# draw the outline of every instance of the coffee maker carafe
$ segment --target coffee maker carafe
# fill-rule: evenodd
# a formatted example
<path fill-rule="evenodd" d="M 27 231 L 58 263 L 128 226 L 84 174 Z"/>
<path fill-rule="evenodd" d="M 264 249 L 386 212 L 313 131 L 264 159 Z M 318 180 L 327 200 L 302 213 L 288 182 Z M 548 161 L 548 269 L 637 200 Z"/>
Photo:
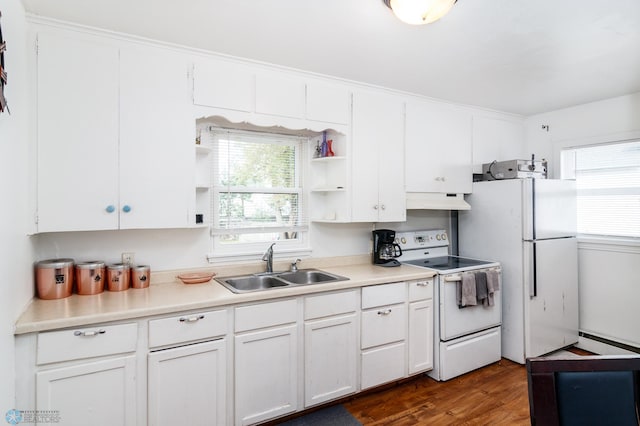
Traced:
<path fill-rule="evenodd" d="M 386 229 L 382 229 L 373 231 L 373 264 L 381 266 L 398 266 L 401 264 L 394 258 L 396 258 L 402 255 L 402 251 L 399 245 L 395 243 L 395 231 Z"/>

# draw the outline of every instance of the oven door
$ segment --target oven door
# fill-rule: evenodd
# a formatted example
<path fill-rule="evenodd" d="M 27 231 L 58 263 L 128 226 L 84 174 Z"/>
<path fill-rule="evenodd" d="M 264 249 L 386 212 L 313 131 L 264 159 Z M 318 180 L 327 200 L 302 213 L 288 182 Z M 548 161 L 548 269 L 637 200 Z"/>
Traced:
<path fill-rule="evenodd" d="M 494 306 L 485 306 L 481 305 L 459 308 L 456 295 L 457 291 L 456 288 L 461 282 L 463 271 L 458 273 L 444 274 L 439 276 L 439 294 L 440 330 L 440 340 L 445 341 L 500 325 L 502 304 L 500 290 L 494 293 Z M 475 272 L 486 271 L 489 269 L 479 269 L 468 272 Z"/>

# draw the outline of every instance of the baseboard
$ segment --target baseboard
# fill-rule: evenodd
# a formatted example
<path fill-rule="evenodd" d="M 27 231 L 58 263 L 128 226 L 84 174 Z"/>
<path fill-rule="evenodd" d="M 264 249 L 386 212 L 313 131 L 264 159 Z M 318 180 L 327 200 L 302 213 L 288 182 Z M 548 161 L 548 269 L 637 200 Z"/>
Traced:
<path fill-rule="evenodd" d="M 632 346 L 626 345 L 586 333 L 580 332 L 578 342 L 576 346 L 578 348 L 602 355 L 614 355 L 625 354 L 632 355 L 640 353 L 640 348 L 636 348 Z"/>

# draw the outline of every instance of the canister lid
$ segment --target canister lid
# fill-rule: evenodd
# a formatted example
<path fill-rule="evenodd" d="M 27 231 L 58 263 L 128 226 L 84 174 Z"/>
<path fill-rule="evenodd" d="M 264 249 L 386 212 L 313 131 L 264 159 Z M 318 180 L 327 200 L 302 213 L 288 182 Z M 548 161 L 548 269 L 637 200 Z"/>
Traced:
<path fill-rule="evenodd" d="M 136 266 L 132 266 L 131 269 L 139 272 L 142 271 L 149 271 L 150 267 L 149 265 L 134 265 Z"/>
<path fill-rule="evenodd" d="M 69 258 L 61 258 L 57 259 L 49 259 L 38 261 L 36 264 L 37 267 L 42 268 L 63 268 L 73 266 L 74 260 Z"/>
<path fill-rule="evenodd" d="M 104 268 L 106 264 L 102 261 L 91 260 L 93 261 L 88 261 L 76 263 L 76 268 L 81 269 L 93 269 Z"/>
<path fill-rule="evenodd" d="M 130 269 L 130 265 L 125 263 L 114 263 L 112 264 L 107 265 L 108 270 L 109 269 L 116 270 L 125 270 Z"/>

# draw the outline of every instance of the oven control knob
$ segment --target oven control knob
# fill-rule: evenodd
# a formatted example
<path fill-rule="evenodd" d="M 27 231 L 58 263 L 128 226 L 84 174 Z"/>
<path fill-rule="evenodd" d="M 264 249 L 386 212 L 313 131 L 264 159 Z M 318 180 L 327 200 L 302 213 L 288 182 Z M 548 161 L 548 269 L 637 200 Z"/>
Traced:
<path fill-rule="evenodd" d="M 439 234 L 436 235 L 436 240 L 440 241 L 441 239 L 441 235 Z"/>
<path fill-rule="evenodd" d="M 402 244 L 406 244 L 406 238 L 404 237 L 402 237 L 400 241 L 401 241 Z"/>
<path fill-rule="evenodd" d="M 443 241 L 446 240 L 447 240 L 447 236 L 446 233 L 443 233 L 441 236 L 441 237 Z"/>

